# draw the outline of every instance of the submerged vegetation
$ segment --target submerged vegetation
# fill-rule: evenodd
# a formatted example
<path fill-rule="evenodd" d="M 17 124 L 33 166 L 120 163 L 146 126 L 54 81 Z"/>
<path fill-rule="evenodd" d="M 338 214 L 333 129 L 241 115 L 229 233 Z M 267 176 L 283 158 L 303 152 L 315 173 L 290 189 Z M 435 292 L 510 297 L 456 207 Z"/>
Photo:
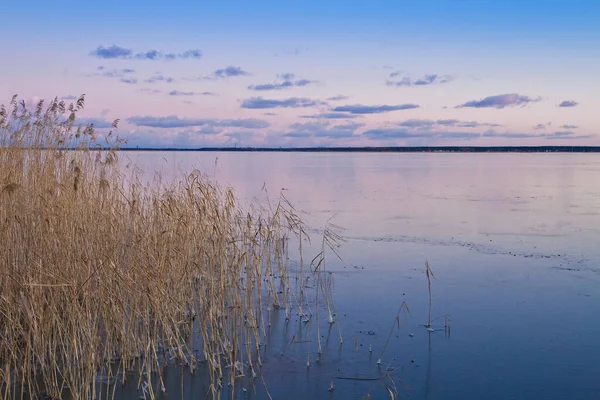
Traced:
<path fill-rule="evenodd" d="M 287 320 L 293 311 L 308 321 L 312 315 L 310 308 L 325 303 L 329 322 L 335 322 L 330 278 L 325 271 L 325 247 L 336 248 L 338 237 L 326 229 L 320 254 L 305 268 L 299 247 L 300 266 L 290 268 L 289 243 L 301 244 L 307 237 L 304 226 L 291 204 L 282 195 L 275 205 L 268 201 L 241 207 L 231 189 L 222 187 L 196 170 L 176 182 L 164 183 L 159 177 L 144 185 L 137 170 L 127 172 L 119 163 L 117 148 L 122 142 L 111 133 L 99 137 L 93 126 L 77 126 L 77 113 L 85 106 L 83 96 L 71 105 L 55 99 L 45 106 L 43 102 L 32 106 L 17 100 L 16 95 L 8 106 L 0 108 L 0 342 L 0 398 L 45 397 L 97 398 L 102 376 L 108 383 L 107 398 L 114 394 L 115 385 L 124 383 L 126 370 L 139 371 L 137 385 L 149 399 L 165 388 L 161 371 L 169 362 L 188 366 L 191 373 L 201 366 L 210 376 L 212 397 L 219 397 L 222 388 L 242 376 L 261 379 L 260 347 L 264 345 L 268 313 L 277 308 L 284 309 Z M 310 275 L 315 281 L 317 303 L 307 301 L 303 286 Z"/>

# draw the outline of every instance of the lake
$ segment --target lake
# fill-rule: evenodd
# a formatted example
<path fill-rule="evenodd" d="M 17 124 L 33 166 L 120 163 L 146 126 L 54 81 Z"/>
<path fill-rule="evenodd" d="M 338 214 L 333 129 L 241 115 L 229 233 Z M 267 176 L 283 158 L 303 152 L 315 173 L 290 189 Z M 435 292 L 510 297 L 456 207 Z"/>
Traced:
<path fill-rule="evenodd" d="M 273 198 L 282 190 L 307 222 L 314 240 L 318 242 L 323 225 L 329 220 L 345 229 L 339 233 L 346 239 L 339 251 L 342 259 L 329 258 L 337 320 L 331 329 L 322 329 L 323 357 L 316 361 L 316 342 L 293 340 L 304 327 L 296 317 L 286 326 L 275 316 L 263 359 L 265 384 L 273 399 L 358 399 L 369 393 L 372 398 L 390 398 L 384 384 L 394 382 L 402 399 L 592 399 L 600 394 L 600 155 L 553 153 L 524 154 L 398 153 L 284 153 L 122 152 L 122 163 L 133 162 L 148 172 L 161 171 L 165 177 L 196 168 L 224 185 L 232 185 L 240 202 L 247 204 L 256 196 L 264 197 L 263 186 Z M 175 369 L 167 374 L 167 398 L 195 398 L 206 393 L 207 382 Z M 265 387 L 258 379 L 254 386 L 244 381 L 235 398 L 267 398 Z M 431 281 L 433 332 L 425 330 L 428 316 L 428 293 L 425 262 L 429 263 L 434 275 Z M 403 301 L 409 306 L 410 314 L 404 311 L 394 320 Z M 314 336 L 314 327 L 305 327 L 307 338 Z M 446 314 L 450 319 L 450 332 L 445 329 Z"/>

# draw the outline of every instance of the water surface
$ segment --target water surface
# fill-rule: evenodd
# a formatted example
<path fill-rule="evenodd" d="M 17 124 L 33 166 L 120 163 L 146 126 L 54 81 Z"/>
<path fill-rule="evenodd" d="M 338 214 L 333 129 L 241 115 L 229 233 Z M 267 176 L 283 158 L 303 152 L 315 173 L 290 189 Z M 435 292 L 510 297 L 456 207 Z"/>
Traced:
<path fill-rule="evenodd" d="M 389 374 L 405 383 L 396 383 L 403 399 L 588 399 L 600 397 L 600 240 L 600 156 L 596 154 L 513 154 L 249 153 L 130 152 L 121 154 L 124 163 L 132 162 L 149 172 L 160 171 L 167 177 L 196 168 L 224 184 L 234 186 L 237 197 L 246 204 L 256 196 L 264 197 L 263 186 L 275 198 L 282 189 L 306 220 L 316 238 L 328 219 L 343 227 L 342 261 L 330 259 L 338 321 L 331 330 L 322 332 L 324 356 L 306 369 L 306 360 L 317 351 L 315 342 L 288 344 L 292 333 L 304 328 L 299 320 L 277 326 L 281 318 L 273 317 L 272 339 L 265 350 L 263 371 L 270 394 L 276 399 L 360 398 L 368 392 L 372 398 L 388 398 L 381 381 L 357 380 Z M 167 398 L 191 398 L 206 391 L 206 383 L 171 370 L 172 382 L 167 384 Z M 423 264 L 427 259 L 435 275 L 432 287 L 434 324 L 443 330 L 430 333 L 422 326 L 427 320 L 428 293 Z M 403 312 L 399 331 L 395 329 L 379 366 L 377 362 L 401 302 L 407 302 L 412 315 Z M 267 398 L 264 386 L 245 383 L 237 398 Z M 445 313 L 452 319 L 450 336 L 443 331 Z M 315 335 L 314 327 L 304 327 L 307 338 Z M 345 341 L 340 347 L 338 326 Z M 332 380 L 336 390 L 327 391 Z"/>

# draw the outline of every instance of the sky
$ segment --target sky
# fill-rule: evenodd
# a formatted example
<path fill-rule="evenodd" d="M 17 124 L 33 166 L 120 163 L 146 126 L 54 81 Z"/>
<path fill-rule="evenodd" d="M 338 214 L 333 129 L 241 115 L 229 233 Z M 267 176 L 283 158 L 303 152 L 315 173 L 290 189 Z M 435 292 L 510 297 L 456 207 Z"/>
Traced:
<path fill-rule="evenodd" d="M 393 146 L 600 145 L 600 78 L 600 0 L 548 0 L 310 1 L 209 1 L 193 0 L 150 1 L 31 1 L 3 3 L 0 75 L 0 103 L 7 104 L 15 93 L 29 102 L 58 97 L 69 103 L 84 93 L 87 101 L 80 121 L 92 123 L 103 134 L 114 119 L 120 119 L 118 134 L 131 147 L 177 147 L 236 146 L 240 147 Z"/>

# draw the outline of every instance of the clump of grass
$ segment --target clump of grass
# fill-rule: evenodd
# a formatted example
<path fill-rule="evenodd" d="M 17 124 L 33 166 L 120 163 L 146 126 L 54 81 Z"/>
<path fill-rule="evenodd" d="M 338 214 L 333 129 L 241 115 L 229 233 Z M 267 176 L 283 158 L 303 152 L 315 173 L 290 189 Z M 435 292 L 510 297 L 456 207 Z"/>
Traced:
<path fill-rule="evenodd" d="M 193 374 L 201 363 L 210 376 L 212 397 L 217 398 L 227 379 L 234 388 L 237 377 L 260 375 L 260 350 L 265 338 L 264 314 L 273 307 L 297 308 L 302 312 L 303 293 L 296 294 L 288 270 L 288 241 L 292 238 L 305 238 L 304 225 L 284 196 L 275 205 L 240 207 L 231 188 L 223 188 L 196 171 L 166 185 L 159 176 L 151 185 L 143 184 L 138 173 L 125 176 L 118 161 L 120 141 L 112 132 L 100 136 L 93 126 L 77 126 L 77 113 L 84 108 L 84 96 L 71 104 L 55 99 L 46 106 L 41 102 L 32 108 L 14 97 L 8 107 L 0 106 L 0 300 L 0 398 L 35 397 L 44 394 L 51 398 L 60 398 L 68 391 L 75 398 L 97 398 L 99 377 L 108 375 L 109 380 L 125 383 L 125 370 L 138 370 L 138 385 L 143 394 L 153 399 L 164 386 L 162 368 L 171 362 L 187 365 Z M 318 280 L 325 294 L 330 321 L 333 317 L 324 278 Z"/>

